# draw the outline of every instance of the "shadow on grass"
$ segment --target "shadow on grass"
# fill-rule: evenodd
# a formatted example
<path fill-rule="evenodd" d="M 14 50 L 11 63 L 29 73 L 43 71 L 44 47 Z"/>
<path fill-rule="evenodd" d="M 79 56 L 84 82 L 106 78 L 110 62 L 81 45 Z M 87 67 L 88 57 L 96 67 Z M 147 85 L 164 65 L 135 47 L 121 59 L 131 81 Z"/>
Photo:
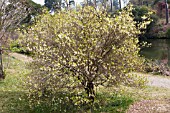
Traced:
<path fill-rule="evenodd" d="M 134 101 L 132 97 L 124 95 L 116 94 L 108 94 L 104 93 L 106 94 L 98 94 L 96 97 L 96 101 L 98 102 L 94 103 L 94 111 L 92 112 L 98 113 L 102 112 L 111 113 L 125 113 L 125 112 L 128 108 Z"/>
<path fill-rule="evenodd" d="M 24 98 L 26 97 L 26 93 L 21 91 L 1 91 L 0 94 L 0 101 L 1 99 L 0 108 L 0 113 L 30 113 L 30 111 L 28 101 L 27 102 Z"/>
<path fill-rule="evenodd" d="M 0 85 L 5 83 L 4 82 L 3 80 L 0 80 Z"/>
<path fill-rule="evenodd" d="M 33 106 L 35 107 L 30 108 L 28 100 L 26 98 L 26 93 L 17 91 L 15 92 L 7 91 L 3 91 L 5 92 L 0 92 L 0 101 L 1 99 L 0 108 L 0 112 L 3 113 L 83 113 L 87 112 L 98 113 L 102 112 L 111 113 L 123 113 L 128 109 L 129 105 L 133 103 L 133 99 L 130 97 L 125 96 L 116 94 L 103 94 L 101 93 L 96 95 L 96 98 L 94 103 L 90 105 L 83 104 L 81 105 L 74 105 L 72 102 L 68 101 L 66 95 L 59 95 L 53 103 L 45 102 L 38 105 Z"/>

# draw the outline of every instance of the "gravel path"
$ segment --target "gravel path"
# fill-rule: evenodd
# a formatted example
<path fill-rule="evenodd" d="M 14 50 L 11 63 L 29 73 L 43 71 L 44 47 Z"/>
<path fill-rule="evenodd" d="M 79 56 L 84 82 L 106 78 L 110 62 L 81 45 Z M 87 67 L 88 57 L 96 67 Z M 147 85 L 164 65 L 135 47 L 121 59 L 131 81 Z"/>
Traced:
<path fill-rule="evenodd" d="M 150 100 L 144 100 L 137 102 L 136 101 L 133 105 L 132 104 L 129 108 L 126 113 L 170 113 L 170 98 L 164 99 L 156 98 L 158 99 Z M 148 85 L 151 86 L 163 88 L 167 88 L 165 89 L 170 90 L 170 76 L 165 77 L 154 75 L 145 74 L 137 73 L 138 75 L 143 76 L 147 78 L 149 82 Z"/>
<path fill-rule="evenodd" d="M 136 74 L 140 76 L 146 77 L 148 80 L 148 84 L 146 85 L 150 86 L 159 87 L 166 88 L 170 89 L 170 76 L 161 76 L 149 74 L 139 73 L 134 73 L 132 74 Z"/>
<path fill-rule="evenodd" d="M 170 89 L 170 77 L 168 78 L 169 77 L 165 77 L 167 78 L 158 76 L 154 75 L 156 76 L 147 76 L 149 82 L 148 85 L 150 86 L 161 87 Z"/>
<path fill-rule="evenodd" d="M 129 109 L 126 113 L 170 113 L 170 100 L 166 99 L 168 100 L 143 100 L 139 102 L 137 102 L 132 105 L 131 105 Z"/>
<path fill-rule="evenodd" d="M 30 62 L 34 60 L 32 58 L 22 54 L 16 53 L 9 53 L 10 56 L 15 57 L 15 58 L 24 62 Z"/>

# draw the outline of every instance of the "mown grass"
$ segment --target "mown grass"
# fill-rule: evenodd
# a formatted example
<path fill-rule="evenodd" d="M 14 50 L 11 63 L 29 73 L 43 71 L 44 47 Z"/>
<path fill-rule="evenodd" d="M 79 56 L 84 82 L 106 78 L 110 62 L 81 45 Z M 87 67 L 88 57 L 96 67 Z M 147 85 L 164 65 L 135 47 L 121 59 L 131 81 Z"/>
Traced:
<path fill-rule="evenodd" d="M 19 101 L 21 97 L 25 96 L 26 92 L 23 88 L 22 85 L 23 85 L 23 81 L 25 77 L 25 75 L 29 73 L 29 70 L 26 69 L 26 63 L 16 59 L 15 57 L 7 56 L 9 55 L 4 55 L 3 58 L 3 62 L 5 73 L 5 79 L 1 81 L 0 82 L 0 112 L 3 113 L 11 113 L 9 112 L 17 113 L 18 111 L 22 111 L 23 108 L 20 106 L 21 107 L 17 107 L 15 106 L 19 106 Z"/>
<path fill-rule="evenodd" d="M 153 99 L 158 97 L 167 98 L 170 93 L 167 89 L 152 87 L 147 87 L 144 89 L 137 88 L 133 87 L 130 87 L 120 86 L 120 88 L 111 87 L 107 88 L 101 87 L 97 89 L 96 100 L 95 98 L 94 104 L 77 106 L 64 100 L 60 101 L 57 100 L 52 106 L 48 103 L 46 103 L 40 104 L 31 108 L 28 101 L 26 97 L 27 91 L 27 90 L 23 88 L 23 81 L 26 80 L 26 75 L 31 71 L 27 69 L 26 63 L 22 60 L 19 60 L 14 57 L 9 56 L 5 55 L 3 59 L 4 63 L 5 70 L 6 76 L 5 80 L 1 81 L 0 82 L 0 113 L 65 113 L 63 112 L 70 113 L 102 113 L 124 113 L 133 102 L 144 99 Z M 58 98 L 65 98 L 64 95 L 58 95 Z M 164 92 L 164 94 L 160 93 Z"/>
<path fill-rule="evenodd" d="M 95 101 L 93 105 L 87 106 L 76 106 L 69 103 L 59 102 L 59 101 L 53 104 L 57 106 L 51 106 L 47 103 L 41 104 L 32 108 L 30 108 L 29 103 L 26 97 L 27 89 L 26 91 L 23 87 L 23 81 L 24 81 L 26 77 L 25 77 L 29 72 L 29 71 L 26 67 L 26 63 L 22 61 L 22 59 L 19 60 L 14 57 L 5 55 L 3 58 L 3 60 L 5 71 L 6 76 L 5 80 L 1 81 L 0 82 L 0 102 L 1 100 L 0 107 L 0 112 L 3 113 L 47 113 L 68 112 L 72 113 L 73 112 L 96 112 L 94 113 L 103 112 L 124 112 L 133 101 L 134 100 L 130 97 L 123 95 L 118 95 L 118 93 L 114 93 L 111 91 L 108 93 L 102 92 L 102 91 L 97 93 Z M 52 107 L 54 108 L 49 108 Z"/>

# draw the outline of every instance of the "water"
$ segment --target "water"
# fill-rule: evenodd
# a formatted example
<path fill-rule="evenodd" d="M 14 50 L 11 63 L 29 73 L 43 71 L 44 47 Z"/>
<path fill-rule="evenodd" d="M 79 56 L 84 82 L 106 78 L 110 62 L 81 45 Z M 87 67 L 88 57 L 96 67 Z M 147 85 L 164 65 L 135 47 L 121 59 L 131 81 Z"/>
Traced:
<path fill-rule="evenodd" d="M 145 57 L 149 59 L 156 60 L 160 61 L 166 59 L 168 60 L 168 65 L 170 65 L 170 39 L 148 39 L 147 42 L 150 43 L 151 43 L 151 47 L 146 47 L 142 49 L 141 50 L 140 54 Z"/>

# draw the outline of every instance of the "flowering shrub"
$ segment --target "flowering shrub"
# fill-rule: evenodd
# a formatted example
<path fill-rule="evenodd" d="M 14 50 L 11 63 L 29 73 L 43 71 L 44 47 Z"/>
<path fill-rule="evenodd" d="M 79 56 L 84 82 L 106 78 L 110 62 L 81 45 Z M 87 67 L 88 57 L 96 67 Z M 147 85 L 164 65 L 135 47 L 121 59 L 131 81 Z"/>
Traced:
<path fill-rule="evenodd" d="M 27 40 L 27 45 L 30 51 L 34 52 L 34 58 L 35 60 L 32 65 L 33 72 L 30 74 L 28 83 L 27 84 L 29 87 L 29 98 L 32 103 L 40 104 L 42 102 L 53 104 L 58 100 L 57 95 L 59 92 L 65 94 L 71 94 L 62 100 L 66 102 L 71 102 L 76 105 L 80 105 L 86 103 L 90 103 L 94 101 L 95 95 L 95 88 L 101 85 L 105 86 L 109 86 L 116 85 L 123 82 L 128 82 L 127 79 L 129 76 L 125 74 L 141 68 L 143 63 L 143 59 L 139 57 L 138 52 L 139 52 L 138 41 L 137 37 L 140 32 L 140 30 L 136 28 L 135 24 L 136 24 L 131 16 L 131 10 L 123 10 L 119 15 L 115 15 L 112 19 L 105 11 L 98 11 L 91 7 L 85 7 L 78 11 L 62 11 L 54 15 L 53 16 L 47 13 L 41 16 L 39 20 L 36 25 L 32 26 L 27 32 L 25 39 Z M 146 23 L 139 24 L 144 27 Z"/>

